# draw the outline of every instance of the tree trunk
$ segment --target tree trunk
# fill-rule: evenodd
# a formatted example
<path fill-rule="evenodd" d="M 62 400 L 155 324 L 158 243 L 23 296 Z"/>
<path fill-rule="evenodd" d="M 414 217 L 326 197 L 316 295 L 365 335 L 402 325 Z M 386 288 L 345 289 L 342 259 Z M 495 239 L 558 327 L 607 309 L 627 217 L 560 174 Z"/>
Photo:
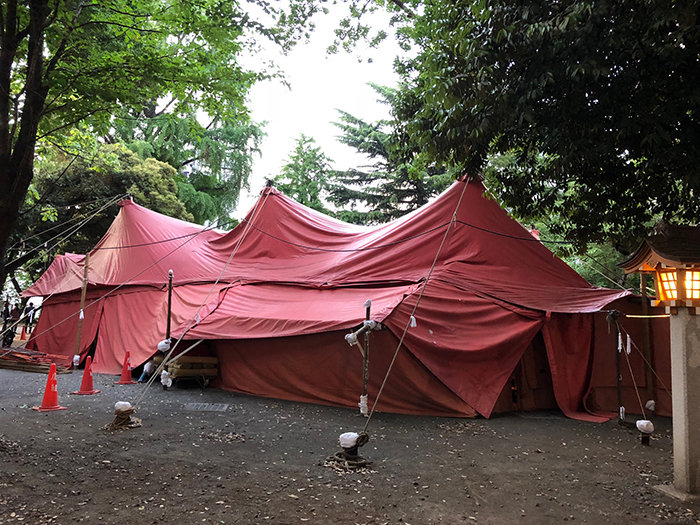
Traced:
<path fill-rule="evenodd" d="M 5 263 L 8 241 L 17 223 L 21 206 L 33 177 L 34 157 L 38 128 L 44 107 L 48 89 L 44 82 L 43 73 L 44 32 L 49 11 L 47 0 L 33 0 L 29 2 L 30 16 L 29 27 L 23 29 L 7 20 L 2 36 L 2 52 L 0 52 L 0 286 L 4 286 L 7 276 Z M 25 30 L 28 38 L 27 67 L 25 96 L 19 122 L 12 122 L 10 113 L 13 107 L 9 87 L 13 72 L 13 66 L 17 46 L 24 37 Z M 7 13 L 16 12 L 17 0 L 10 0 L 7 4 Z M 12 131 L 19 128 L 16 138 Z"/>

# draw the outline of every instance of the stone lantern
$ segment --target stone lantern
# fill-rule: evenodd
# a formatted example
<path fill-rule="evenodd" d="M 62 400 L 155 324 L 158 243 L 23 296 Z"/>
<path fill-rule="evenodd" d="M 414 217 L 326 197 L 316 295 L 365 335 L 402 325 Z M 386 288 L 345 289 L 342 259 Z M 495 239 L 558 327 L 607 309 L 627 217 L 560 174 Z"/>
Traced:
<path fill-rule="evenodd" d="M 670 316 L 672 385 L 674 478 L 672 486 L 665 485 L 658 487 L 664 493 L 686 501 L 700 497 L 700 314 L 700 240 L 700 227 L 673 226 L 663 222 L 657 226 L 657 233 L 645 239 L 632 256 L 621 264 L 626 273 L 641 273 L 654 274 L 657 299 L 651 304 L 665 307 Z"/>

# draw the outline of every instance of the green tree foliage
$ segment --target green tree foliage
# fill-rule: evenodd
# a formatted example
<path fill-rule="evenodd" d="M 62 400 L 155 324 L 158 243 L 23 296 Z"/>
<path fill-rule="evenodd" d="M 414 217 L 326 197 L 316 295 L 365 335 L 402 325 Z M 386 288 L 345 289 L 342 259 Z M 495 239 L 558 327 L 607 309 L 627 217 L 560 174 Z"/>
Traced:
<path fill-rule="evenodd" d="M 327 208 L 326 200 L 330 186 L 331 160 L 322 152 L 320 147 L 315 147 L 315 140 L 302 134 L 297 140 L 295 150 L 290 156 L 287 163 L 283 166 L 281 174 L 274 178 L 274 182 L 279 191 L 306 206 L 326 214 L 333 216 L 334 212 Z"/>
<path fill-rule="evenodd" d="M 59 150 L 52 149 L 53 156 L 45 152 L 43 161 L 39 165 L 34 182 L 35 196 L 41 195 L 39 202 L 28 199 L 21 213 L 21 218 L 13 238 L 14 242 L 8 252 L 9 256 L 17 259 L 8 269 L 13 270 L 20 264 L 27 262 L 24 269 L 42 271 L 50 263 L 54 254 L 62 252 L 85 253 L 91 250 L 108 229 L 119 210 L 116 202 L 103 209 L 104 205 L 117 196 L 129 193 L 137 204 L 166 215 L 189 221 L 194 219 L 177 196 L 176 171 L 169 165 L 151 158 L 143 160 L 122 145 L 97 145 L 89 157 L 69 157 Z M 67 239 L 60 242 L 67 232 L 101 209 L 98 213 Z M 44 251 L 43 244 L 48 248 L 55 246 L 51 253 Z"/>
<path fill-rule="evenodd" d="M 142 113 L 124 118 L 116 119 L 111 140 L 125 143 L 143 159 L 154 158 L 169 164 L 179 171 L 177 180 L 179 196 L 197 223 L 226 218 L 236 208 L 241 190 L 248 187 L 248 180 L 252 170 L 254 154 L 260 154 L 259 147 L 264 132 L 256 125 L 215 118 L 206 126 L 201 125 L 195 115 L 180 117 L 166 114 L 164 109 L 159 112 L 152 108 L 151 118 Z"/>
<path fill-rule="evenodd" d="M 444 191 L 453 180 L 452 173 L 432 167 L 426 167 L 417 162 L 411 164 L 395 162 L 390 153 L 390 144 L 391 136 L 386 132 L 391 122 L 384 120 L 371 124 L 340 110 L 340 122 L 335 124 L 342 132 L 339 141 L 355 149 L 369 158 L 373 163 L 366 170 L 354 169 L 345 172 L 337 171 L 333 173 L 330 200 L 341 210 L 337 214 L 338 218 L 347 222 L 363 224 L 380 223 L 395 219 L 426 204 L 430 198 Z M 389 103 L 395 94 L 395 90 L 375 85 L 372 86 L 385 103 Z"/>
<path fill-rule="evenodd" d="M 255 38 L 261 35 L 279 42 L 283 33 L 256 20 L 257 15 L 277 20 L 281 12 L 276 3 L 265 0 L 251 0 L 250 4 L 233 0 L 112 0 L 105 2 L 34 0 L 27 2 L 8 0 L 0 3 L 0 283 L 5 281 L 4 267 L 7 243 L 32 180 L 35 149 L 38 137 L 54 136 L 79 122 L 89 121 L 103 135 L 111 128 L 111 116 L 127 108 L 135 113 L 156 105 L 159 100 L 169 100 L 171 115 L 192 115 L 199 111 L 223 121 L 246 122 L 245 97 L 252 82 L 268 73 L 248 71 L 237 61 L 241 50 L 255 48 Z M 256 16 L 249 15 L 248 7 L 254 9 Z M 289 17 L 285 16 L 285 24 L 289 27 Z"/>
<path fill-rule="evenodd" d="M 696 67 L 700 50 L 700 5 L 693 1 L 578 0 L 522 2 L 513 0 L 439 1 L 422 3 L 401 31 L 405 44 L 415 46 L 416 57 L 403 62 L 400 69 L 406 84 L 394 103 L 398 142 L 409 155 L 420 154 L 434 160 L 464 166 L 470 173 L 480 173 L 492 153 L 513 155 L 515 161 L 494 172 L 504 204 L 519 216 L 556 215 L 552 230 L 576 242 L 580 250 L 589 242 L 607 239 L 631 246 L 655 218 L 662 217 L 679 222 L 695 222 L 700 211 L 700 160 L 698 115 L 700 108 L 700 68 Z"/>
<path fill-rule="evenodd" d="M 588 282 L 594 286 L 617 289 L 626 289 L 639 293 L 639 274 L 626 275 L 622 269 L 618 266 L 626 257 L 610 244 L 600 243 L 589 243 L 585 249 L 575 253 L 570 243 L 564 240 L 551 229 L 552 220 L 542 219 L 523 224 L 532 227 L 539 232 L 539 236 L 547 248 L 556 254 Z"/>

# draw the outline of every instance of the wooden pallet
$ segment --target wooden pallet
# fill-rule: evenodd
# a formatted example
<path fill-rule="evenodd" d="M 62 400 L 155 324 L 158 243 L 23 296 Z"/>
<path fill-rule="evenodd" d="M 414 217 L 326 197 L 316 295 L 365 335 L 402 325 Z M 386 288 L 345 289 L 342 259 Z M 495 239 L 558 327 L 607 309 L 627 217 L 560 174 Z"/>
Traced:
<path fill-rule="evenodd" d="M 5 357 L 0 358 L 0 369 L 7 369 L 37 373 L 48 374 L 50 370 L 50 364 L 38 362 L 33 362 L 21 360 L 9 359 Z M 72 373 L 72 371 L 61 365 L 57 365 L 56 370 L 58 374 L 63 374 Z"/>
<path fill-rule="evenodd" d="M 218 376 L 218 360 L 216 357 L 202 356 L 182 356 L 168 363 L 166 368 L 172 379 L 203 379 L 207 380 Z M 154 356 L 154 362 L 159 363 L 163 360 L 163 356 Z"/>

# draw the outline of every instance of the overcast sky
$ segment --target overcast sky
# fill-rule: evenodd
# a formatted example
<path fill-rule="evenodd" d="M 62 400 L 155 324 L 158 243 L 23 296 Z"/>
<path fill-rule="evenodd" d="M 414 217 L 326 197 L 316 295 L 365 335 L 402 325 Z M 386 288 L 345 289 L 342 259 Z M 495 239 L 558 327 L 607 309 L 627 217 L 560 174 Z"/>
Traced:
<path fill-rule="evenodd" d="M 333 160 L 333 168 L 343 170 L 365 164 L 367 159 L 336 140 L 340 130 L 331 124 L 338 121 L 337 108 L 370 122 L 389 117 L 388 107 L 377 102 L 377 93 L 366 83 L 371 82 L 381 85 L 395 87 L 398 83 L 398 76 L 394 73 L 393 60 L 400 50 L 391 38 L 376 49 L 361 46 L 352 55 L 342 51 L 334 55 L 328 55 L 325 50 L 331 42 L 337 21 L 328 15 L 317 20 L 317 29 L 308 44 L 299 43 L 287 57 L 277 53 L 262 56 L 271 56 L 285 73 L 292 90 L 277 81 L 270 81 L 254 85 L 248 104 L 255 122 L 268 122 L 263 129 L 267 134 L 262 144 L 262 158 L 255 158 L 253 175 L 250 180 L 251 192 L 244 191 L 234 216 L 240 219 L 254 203 L 266 180 L 277 175 L 293 151 L 296 140 L 302 134 L 313 138 L 327 156 Z M 374 14 L 375 23 L 387 26 L 387 17 Z"/>

